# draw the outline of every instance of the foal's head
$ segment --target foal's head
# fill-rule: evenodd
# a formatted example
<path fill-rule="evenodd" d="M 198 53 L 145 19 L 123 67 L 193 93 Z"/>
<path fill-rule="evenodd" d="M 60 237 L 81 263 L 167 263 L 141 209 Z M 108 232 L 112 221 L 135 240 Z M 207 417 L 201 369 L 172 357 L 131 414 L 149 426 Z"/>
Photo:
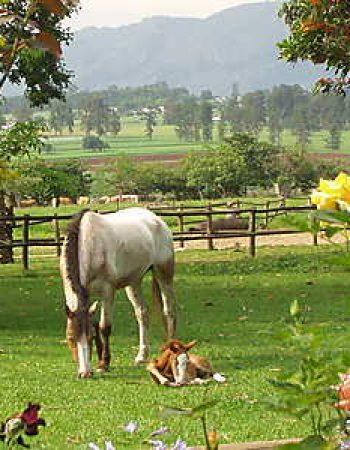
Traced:
<path fill-rule="evenodd" d="M 164 361 L 167 360 L 167 370 L 171 370 L 174 379 L 177 384 L 185 384 L 187 380 L 189 359 L 187 353 L 190 349 L 196 345 L 197 341 L 195 340 L 190 342 L 186 344 L 179 340 L 174 339 L 165 344 L 162 348 L 163 353 L 160 359 L 164 357 Z"/>
<path fill-rule="evenodd" d="M 76 311 L 72 311 L 66 306 L 67 321 L 66 332 L 67 341 L 68 345 L 71 350 L 74 361 L 79 362 L 79 376 L 83 378 L 91 377 L 92 373 L 90 366 L 90 362 L 92 350 L 92 345 L 94 334 L 93 317 L 97 307 L 97 302 L 95 302 L 87 309 L 81 308 Z"/>

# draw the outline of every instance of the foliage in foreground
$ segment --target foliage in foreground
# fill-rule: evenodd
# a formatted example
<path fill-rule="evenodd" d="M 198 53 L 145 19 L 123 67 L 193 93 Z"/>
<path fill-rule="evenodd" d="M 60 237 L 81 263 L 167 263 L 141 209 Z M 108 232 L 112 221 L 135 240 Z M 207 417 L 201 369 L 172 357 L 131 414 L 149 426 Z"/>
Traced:
<path fill-rule="evenodd" d="M 310 430 L 309 435 L 298 444 L 293 444 L 293 448 L 301 450 L 306 447 L 310 450 L 335 450 L 340 448 L 341 442 L 346 436 L 344 429 L 346 415 L 340 412 L 336 413 L 335 406 L 338 401 L 338 393 L 335 387 L 339 382 L 339 374 L 347 371 L 350 365 L 350 353 L 331 350 L 326 346 L 327 332 L 320 324 L 313 325 L 307 324 L 307 307 L 299 304 L 298 300 L 293 300 L 290 309 L 290 318 L 283 328 L 277 332 L 284 352 L 292 353 L 298 366 L 292 371 L 281 372 L 279 378 L 270 380 L 276 391 L 275 395 L 267 404 L 275 410 L 291 415 L 298 420 L 306 419 L 309 423 Z M 289 443 L 280 447 L 281 450 L 291 448 Z"/>
<path fill-rule="evenodd" d="M 338 93 L 344 93 L 350 85 L 347 77 L 349 70 L 349 26 L 350 12 L 348 2 L 344 0 L 325 1 L 321 0 L 290 0 L 284 2 L 281 9 L 281 13 L 290 29 L 290 35 L 279 44 L 282 57 L 291 62 L 295 62 L 299 59 L 304 60 L 310 60 L 315 64 L 325 64 L 328 70 L 334 70 L 338 78 L 323 78 L 318 81 L 318 89 L 325 92 L 332 90 Z"/>

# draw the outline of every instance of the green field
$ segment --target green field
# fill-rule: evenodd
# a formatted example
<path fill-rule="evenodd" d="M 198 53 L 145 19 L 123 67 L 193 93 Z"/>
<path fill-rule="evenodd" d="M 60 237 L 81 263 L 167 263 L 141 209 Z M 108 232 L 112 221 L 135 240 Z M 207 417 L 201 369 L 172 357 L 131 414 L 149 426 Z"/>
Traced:
<path fill-rule="evenodd" d="M 104 440 L 112 440 L 119 450 L 149 448 L 141 442 L 148 438 L 151 432 L 166 424 L 172 432 L 164 438 L 171 443 L 180 437 L 192 445 L 203 443 L 199 422 L 177 418 L 164 423 L 158 414 L 161 406 L 190 407 L 215 398 L 221 402 L 210 411 L 209 428 L 216 428 L 222 436 L 222 443 L 301 436 L 308 432 L 306 424 L 272 412 L 261 403 L 262 399 L 273 390 L 267 379 L 295 365 L 294 357 L 282 350 L 274 334 L 281 326 L 281 318 L 287 316 L 290 302 L 295 299 L 310 306 L 310 321 L 324 324 L 328 348 L 338 351 L 347 348 L 350 336 L 348 319 L 349 275 L 342 267 L 332 265 L 332 257 L 337 247 L 261 249 L 255 261 L 240 252 L 226 251 L 188 251 L 177 253 L 176 285 L 179 316 L 179 336 L 185 340 L 199 339 L 198 351 L 212 360 L 216 369 L 228 375 L 228 383 L 184 388 L 180 390 L 155 386 L 143 367 L 133 366 L 137 343 L 136 325 L 130 305 L 123 292 L 118 293 L 112 342 L 112 372 L 86 380 L 77 380 L 75 366 L 64 343 L 65 319 L 63 309 L 63 294 L 58 272 L 58 261 L 37 258 L 32 264 L 30 272 L 24 273 L 18 264 L 2 267 L 0 275 L 1 302 L 0 307 L 0 413 L 2 418 L 23 408 L 29 400 L 44 404 L 43 415 L 49 424 L 38 437 L 28 438 L 36 449 L 86 449 L 89 441 L 102 445 Z M 152 314 L 152 353 L 156 355 L 163 338 L 158 318 Z M 132 435 L 123 431 L 123 424 L 137 420 L 141 429 Z M 146 279 L 146 296 L 150 297 L 150 282 Z"/>
<path fill-rule="evenodd" d="M 101 151 L 91 150 L 83 150 L 82 145 L 83 133 L 79 134 L 59 136 L 53 136 L 49 138 L 49 142 L 53 145 L 53 150 L 44 154 L 45 158 L 52 160 L 63 158 L 84 158 L 117 156 L 122 154 L 135 155 L 153 154 L 158 155 L 173 153 L 183 154 L 193 150 L 205 150 L 206 145 L 200 143 L 180 142 L 175 133 L 173 126 L 165 125 L 156 126 L 152 141 L 145 136 L 144 129 L 144 125 L 141 121 L 128 119 L 124 119 L 121 133 L 117 136 L 104 136 L 102 139 L 109 144 L 109 147 Z M 329 153 L 330 151 L 326 146 L 326 132 L 322 131 L 321 132 L 313 133 L 311 142 L 308 148 L 309 152 L 316 152 Z M 348 130 L 343 133 L 342 143 L 339 152 L 344 153 L 350 153 L 350 131 Z M 282 144 L 291 147 L 295 145 L 295 138 L 289 131 L 285 131 L 282 135 Z M 267 129 L 261 133 L 261 138 L 265 140 L 269 139 Z"/>
<path fill-rule="evenodd" d="M 121 133 L 117 136 L 103 136 L 102 139 L 110 146 L 102 151 L 90 150 L 84 150 L 82 147 L 82 135 L 63 136 L 53 137 L 49 138 L 49 142 L 53 145 L 53 151 L 44 155 L 49 159 L 70 158 L 82 158 L 99 157 L 116 156 L 122 154 L 134 155 L 153 154 L 186 153 L 192 150 L 200 150 L 203 146 L 199 143 L 184 143 L 179 141 L 175 134 L 174 127 L 166 125 L 156 126 L 152 141 L 145 136 L 144 129 L 144 124 L 139 121 L 128 121 L 123 125 Z"/>

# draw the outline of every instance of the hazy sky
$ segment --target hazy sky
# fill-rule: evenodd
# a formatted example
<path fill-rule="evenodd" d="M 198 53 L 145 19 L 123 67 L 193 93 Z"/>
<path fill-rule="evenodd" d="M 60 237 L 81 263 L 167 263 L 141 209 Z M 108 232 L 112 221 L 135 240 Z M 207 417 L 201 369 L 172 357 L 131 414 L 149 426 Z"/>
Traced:
<path fill-rule="evenodd" d="M 82 10 L 69 21 L 69 25 L 74 29 L 78 29 L 88 26 L 118 26 L 137 22 L 146 17 L 157 15 L 180 16 L 205 17 L 218 11 L 244 3 L 252 3 L 260 0 L 81 0 Z"/>

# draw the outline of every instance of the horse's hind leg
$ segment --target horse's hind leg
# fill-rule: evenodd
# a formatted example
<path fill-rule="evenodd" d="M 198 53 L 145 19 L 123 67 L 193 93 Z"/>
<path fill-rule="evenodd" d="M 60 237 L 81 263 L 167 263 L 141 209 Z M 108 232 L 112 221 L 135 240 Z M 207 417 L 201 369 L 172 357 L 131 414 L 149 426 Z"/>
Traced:
<path fill-rule="evenodd" d="M 150 342 L 149 341 L 149 317 L 142 292 L 141 283 L 136 283 L 125 288 L 128 297 L 134 308 L 135 315 L 139 326 L 139 350 L 134 362 L 138 363 L 147 362 L 149 355 Z"/>
<path fill-rule="evenodd" d="M 155 284 L 154 288 L 154 295 L 159 296 L 162 303 L 163 315 L 164 315 L 166 331 L 168 340 L 176 336 L 176 308 L 175 293 L 173 283 L 173 275 L 174 273 L 172 265 L 165 265 L 163 266 L 155 266 L 153 275 Z M 156 287 L 158 283 L 159 287 Z"/>
<path fill-rule="evenodd" d="M 96 345 L 98 357 L 98 370 L 105 371 L 109 369 L 111 357 L 109 341 L 112 327 L 112 312 L 115 294 L 115 289 L 111 285 L 107 284 L 103 288 L 103 302 L 101 307 L 100 320 L 98 330 L 99 334 L 96 339 Z"/>

